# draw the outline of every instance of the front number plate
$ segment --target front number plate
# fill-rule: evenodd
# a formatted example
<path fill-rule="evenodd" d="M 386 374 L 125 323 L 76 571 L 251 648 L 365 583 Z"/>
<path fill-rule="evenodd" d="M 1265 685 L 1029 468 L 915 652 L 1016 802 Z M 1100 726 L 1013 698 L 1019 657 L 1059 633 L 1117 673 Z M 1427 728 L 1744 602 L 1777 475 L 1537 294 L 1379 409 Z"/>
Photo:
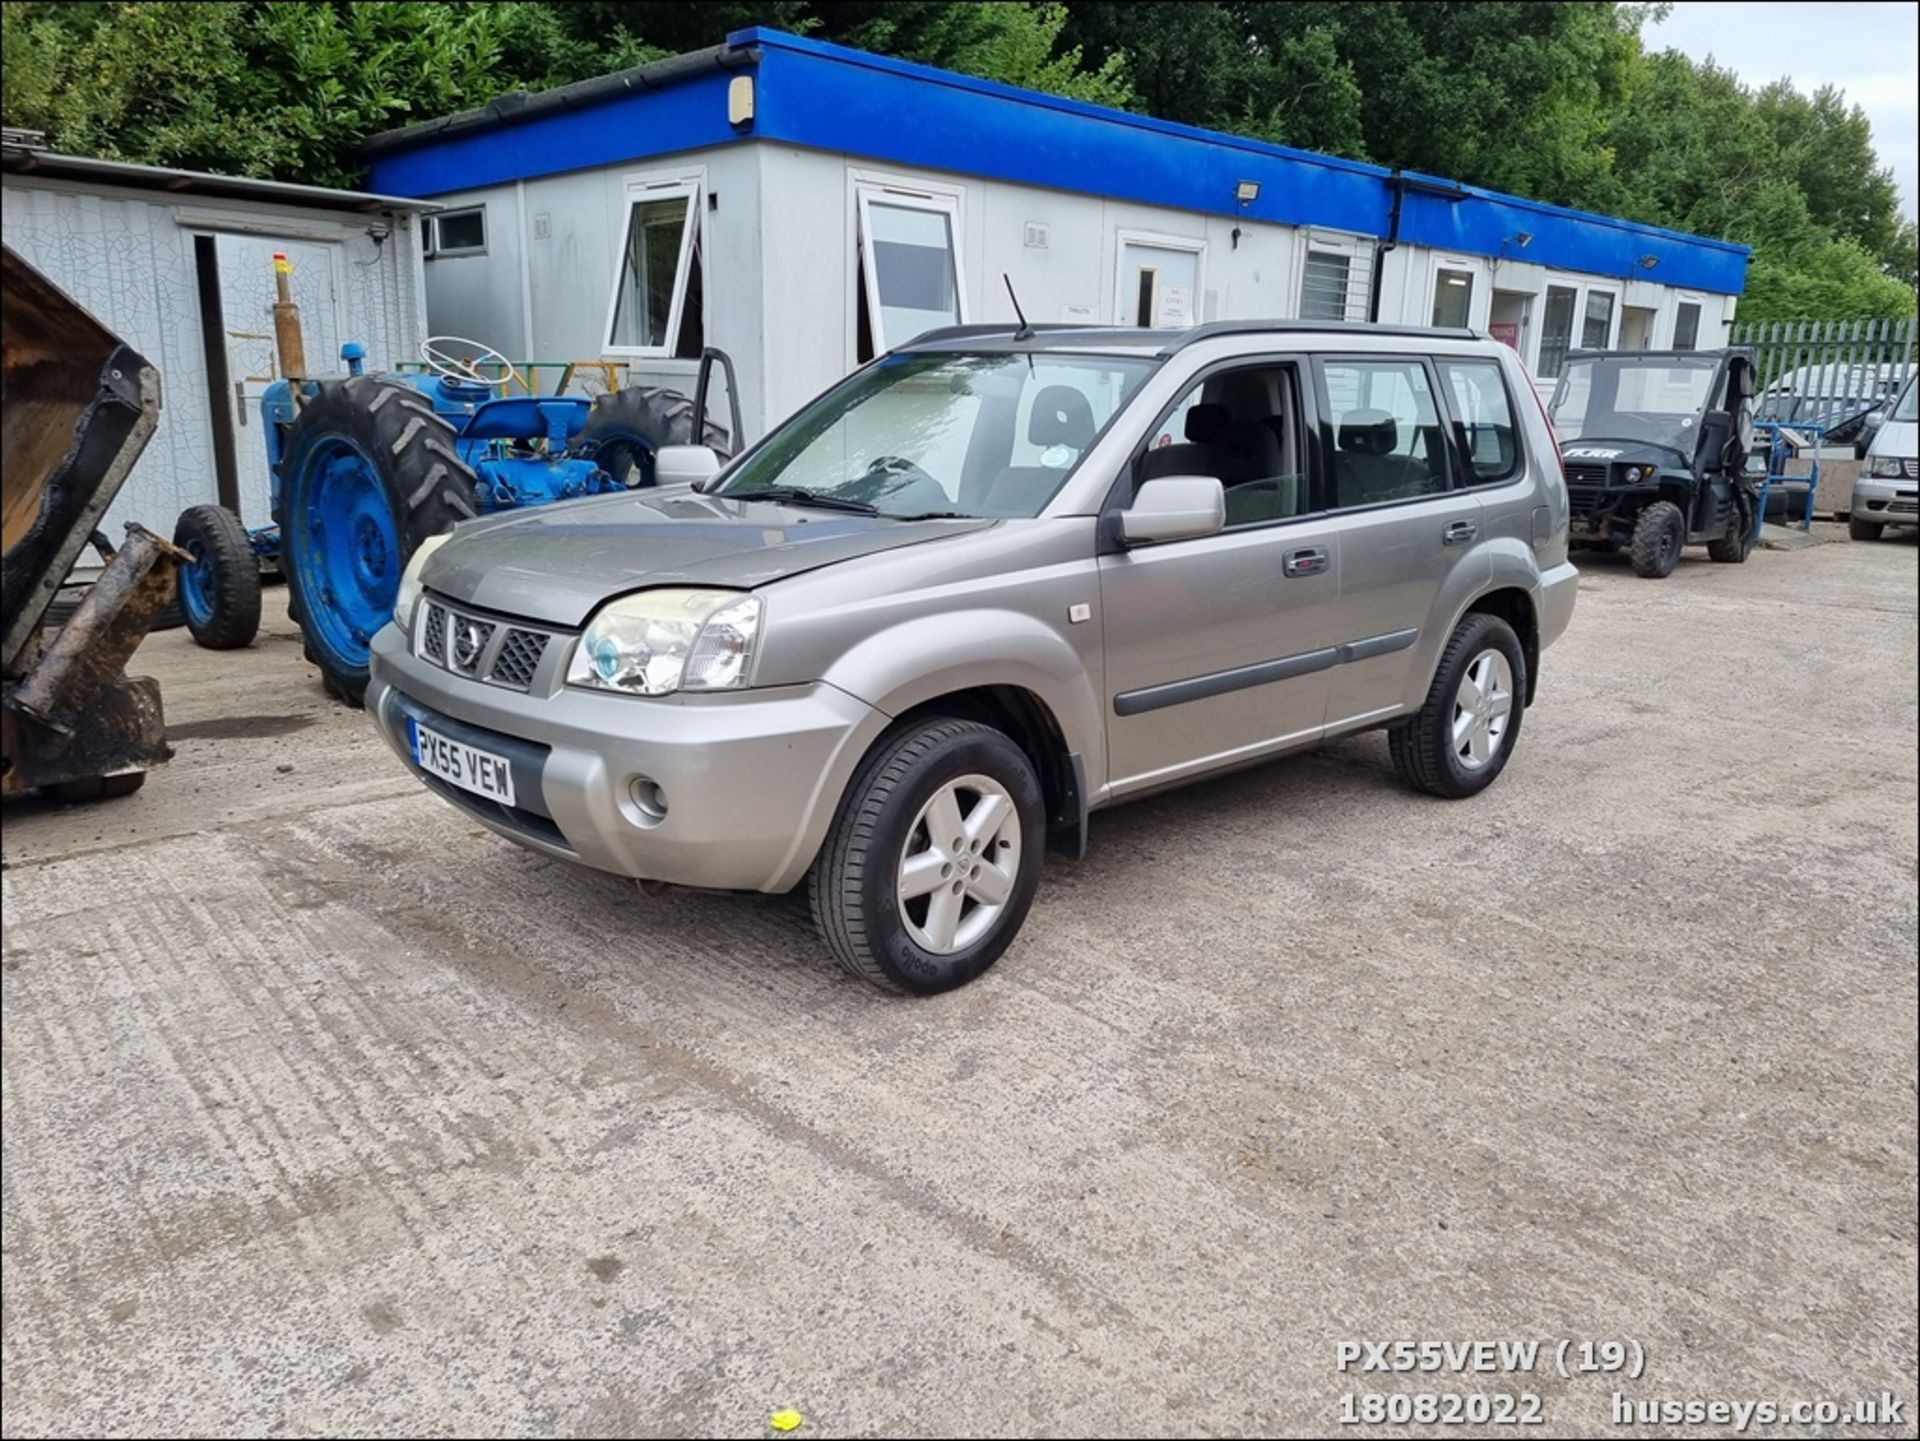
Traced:
<path fill-rule="evenodd" d="M 410 717 L 407 722 L 410 748 L 413 760 L 421 769 L 454 785 L 509 806 L 516 804 L 511 767 L 507 758 L 475 748 L 440 734 Z"/>

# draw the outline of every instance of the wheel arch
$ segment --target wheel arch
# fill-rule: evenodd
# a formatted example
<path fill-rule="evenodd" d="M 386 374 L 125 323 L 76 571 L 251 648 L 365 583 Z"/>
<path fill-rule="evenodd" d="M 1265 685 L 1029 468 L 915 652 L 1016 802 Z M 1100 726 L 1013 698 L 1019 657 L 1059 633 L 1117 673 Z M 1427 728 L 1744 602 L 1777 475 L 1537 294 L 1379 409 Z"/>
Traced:
<path fill-rule="evenodd" d="M 1540 652 L 1540 630 L 1537 604 L 1531 590 L 1517 585 L 1507 584 L 1485 592 L 1474 599 L 1463 614 L 1482 613 L 1500 618 L 1513 628 L 1520 639 L 1526 663 L 1526 689 L 1524 703 L 1531 706 L 1536 692 Z"/>
<path fill-rule="evenodd" d="M 982 684 L 929 697 L 899 715 L 888 733 L 941 715 L 970 720 L 997 728 L 1018 744 L 1035 768 L 1046 801 L 1049 845 L 1078 859 L 1085 852 L 1088 803 L 1084 756 L 1071 748 L 1059 721 L 1043 697 L 1025 686 L 1014 684 Z"/>

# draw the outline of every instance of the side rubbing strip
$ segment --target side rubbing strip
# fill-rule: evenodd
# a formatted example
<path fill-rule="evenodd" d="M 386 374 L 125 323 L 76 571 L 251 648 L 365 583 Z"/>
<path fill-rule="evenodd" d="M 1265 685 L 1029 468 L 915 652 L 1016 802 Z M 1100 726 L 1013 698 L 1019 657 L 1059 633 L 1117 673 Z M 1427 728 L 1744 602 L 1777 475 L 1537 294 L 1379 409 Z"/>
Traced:
<path fill-rule="evenodd" d="M 1339 650 L 1333 647 L 1239 668 L 1117 694 L 1112 702 L 1115 714 L 1124 717 L 1223 694 L 1234 690 L 1266 684 L 1330 668 L 1338 662 Z"/>
<path fill-rule="evenodd" d="M 1417 638 L 1418 629 L 1406 629 L 1344 644 L 1338 648 L 1340 653 L 1340 662 L 1344 664 L 1394 652 L 1411 647 Z"/>

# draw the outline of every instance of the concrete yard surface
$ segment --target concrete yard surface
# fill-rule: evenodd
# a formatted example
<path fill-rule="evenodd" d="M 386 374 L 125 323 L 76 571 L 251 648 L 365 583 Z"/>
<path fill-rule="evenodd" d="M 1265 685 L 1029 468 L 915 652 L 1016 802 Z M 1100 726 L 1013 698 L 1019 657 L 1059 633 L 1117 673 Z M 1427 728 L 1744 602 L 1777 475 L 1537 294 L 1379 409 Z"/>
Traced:
<path fill-rule="evenodd" d="M 1905 1419 L 1858 1434 L 1914 1434 L 1916 1353 L 1916 547 L 1912 535 L 1711 564 L 1695 551 L 1662 583 L 1593 557 L 1507 774 L 1475 801 L 1440 803 L 1399 787 L 1378 733 L 1096 816 L 1087 861 L 1050 864 L 1022 939 L 980 983 L 930 1002 L 881 996 L 836 970 L 793 900 L 640 890 L 515 849 L 423 790 L 357 714 L 326 701 L 272 590 L 268 631 L 245 652 L 199 652 L 178 630 L 149 639 L 134 668 L 160 676 L 179 754 L 132 799 L 67 810 L 13 803 L 4 821 L 4 1417 L 6 1433 L 766 1434 L 771 1411 L 802 1412 L 802 1435 L 1333 1432 L 1368 1392 L 1538 1395 L 1544 1427 L 1380 1427 L 1381 1434 L 1594 1434 L 1608 1430 L 1610 1398 L 1852 1402 L 1891 1391 Z M 1343 1341 L 1543 1340 L 1530 1371 L 1385 1375 L 1335 1367 Z M 1638 1343 L 1640 1377 L 1556 1374 L 1559 1339 Z"/>

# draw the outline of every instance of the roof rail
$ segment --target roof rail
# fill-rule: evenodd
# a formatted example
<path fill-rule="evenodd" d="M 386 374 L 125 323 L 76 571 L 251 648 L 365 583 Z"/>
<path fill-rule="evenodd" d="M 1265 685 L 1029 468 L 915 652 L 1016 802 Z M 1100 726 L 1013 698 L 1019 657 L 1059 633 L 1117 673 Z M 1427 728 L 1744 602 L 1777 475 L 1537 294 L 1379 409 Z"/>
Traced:
<path fill-rule="evenodd" d="M 921 333 L 893 349 L 906 349 L 929 342 L 1002 335 L 1013 336 L 1023 328 L 1017 321 L 972 323 L 941 327 Z M 1044 322 L 1025 327 L 1030 332 L 1067 331 L 1100 328 L 1118 328 Z"/>
<path fill-rule="evenodd" d="M 1266 333 L 1296 334 L 1300 333 L 1376 335 L 1469 340 L 1484 338 L 1479 332 L 1463 327 L 1426 327 L 1355 322 L 1312 321 L 1295 319 L 1268 319 L 1264 320 L 1231 320 L 1207 322 L 1190 328 L 1159 352 L 1162 357 L 1169 356 L 1190 345 L 1221 336 Z"/>

